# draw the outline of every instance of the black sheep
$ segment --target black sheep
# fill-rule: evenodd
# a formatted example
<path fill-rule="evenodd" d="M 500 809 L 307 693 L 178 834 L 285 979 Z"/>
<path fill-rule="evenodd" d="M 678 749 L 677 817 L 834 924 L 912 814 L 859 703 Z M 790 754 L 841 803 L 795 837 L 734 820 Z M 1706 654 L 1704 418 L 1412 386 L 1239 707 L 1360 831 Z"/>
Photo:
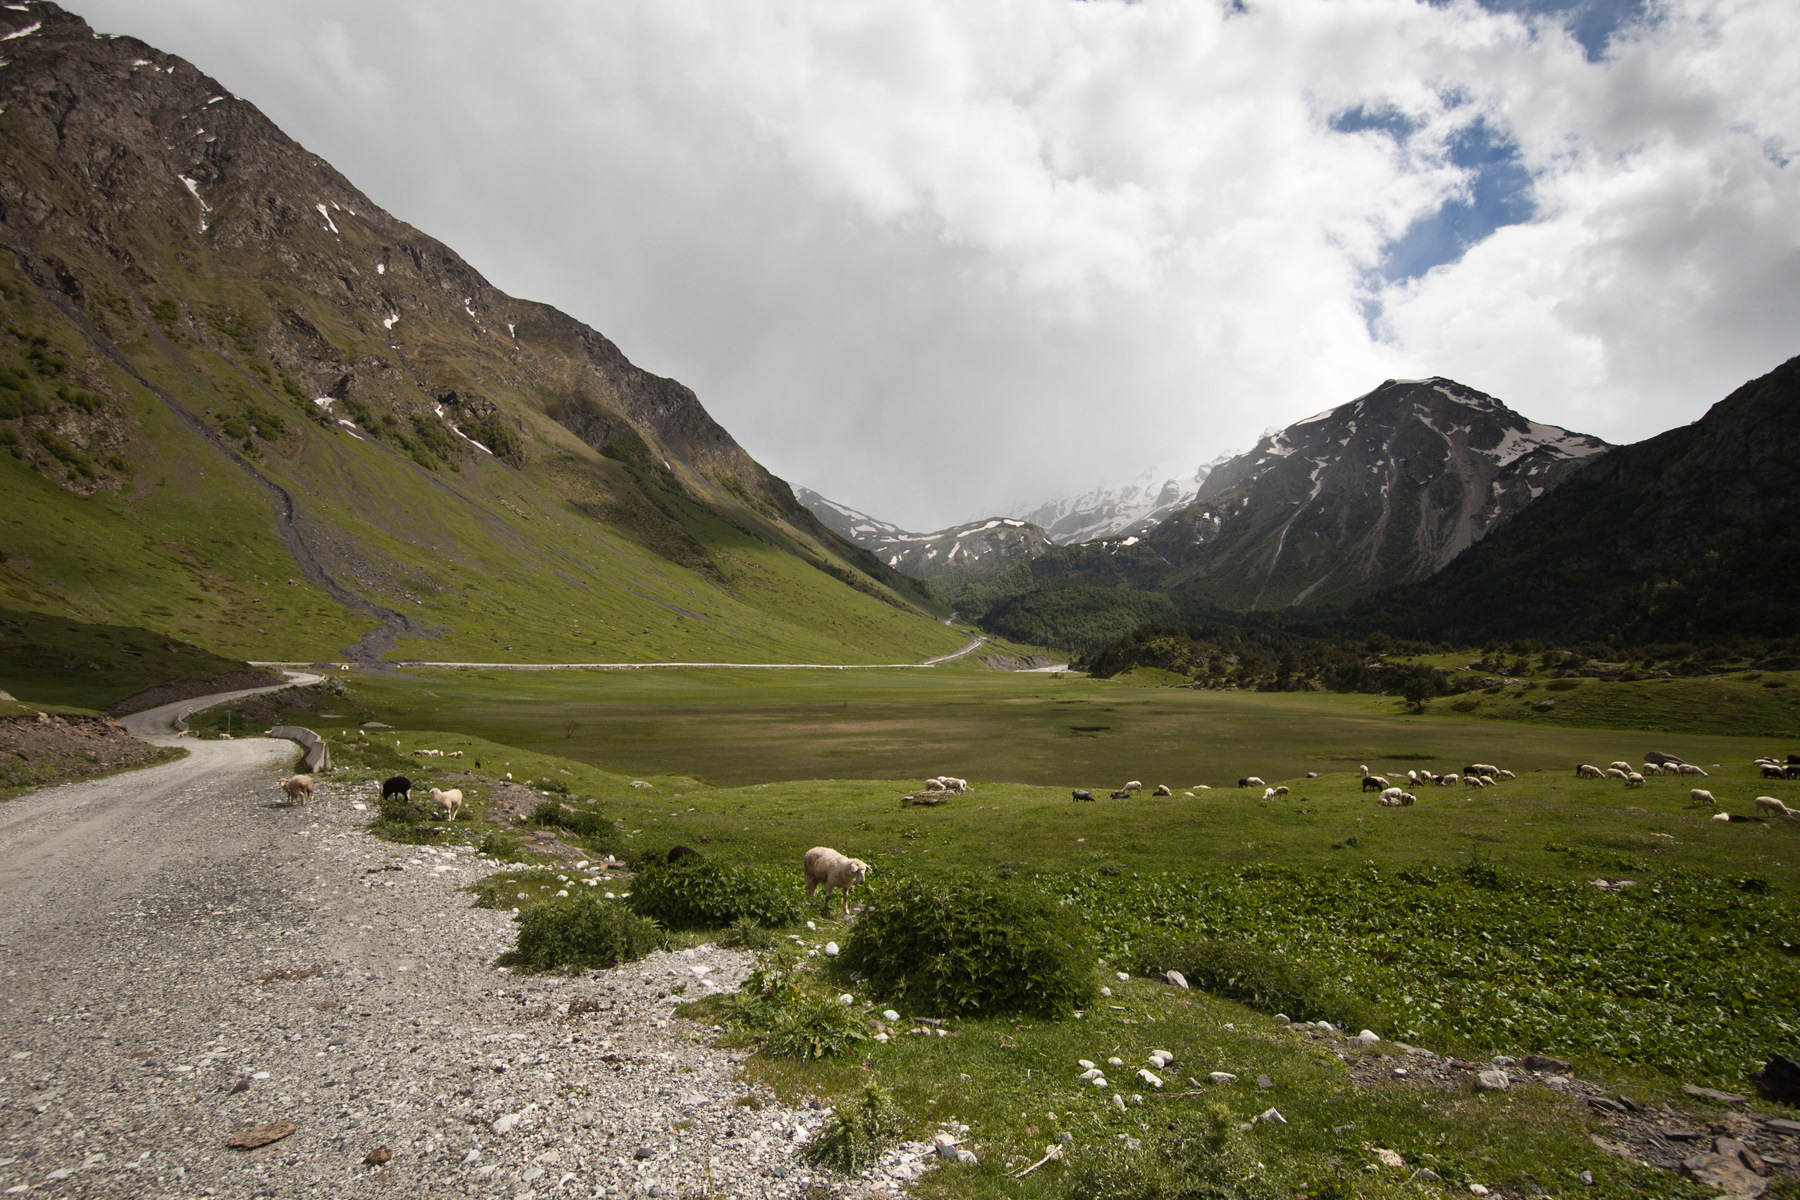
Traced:
<path fill-rule="evenodd" d="M 677 845 L 668 852 L 667 861 L 672 864 L 677 863 L 689 858 L 701 858 L 699 852 L 684 845 Z"/>
<path fill-rule="evenodd" d="M 404 799 L 410 801 L 411 780 L 403 776 L 396 776 L 384 781 L 381 799 L 385 800 L 392 796 L 398 795 Z"/>

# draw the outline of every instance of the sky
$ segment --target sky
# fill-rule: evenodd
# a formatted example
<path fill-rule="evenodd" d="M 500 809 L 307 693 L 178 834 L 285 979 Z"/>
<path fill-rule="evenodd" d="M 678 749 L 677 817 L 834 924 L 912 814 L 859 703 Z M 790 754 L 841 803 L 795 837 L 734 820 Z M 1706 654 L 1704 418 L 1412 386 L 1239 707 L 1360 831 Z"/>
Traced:
<path fill-rule="evenodd" d="M 136 35 L 216 76 L 391 212 L 452 246 L 504 291 L 553 304 L 607 334 L 639 366 L 684 381 L 737 440 L 779 476 L 908 528 L 929 529 L 1138 477 L 1185 470 L 1392 379 L 1445 375 L 1497 396 L 1528 417 L 1627 443 L 1694 420 L 1732 389 L 1800 352 L 1800 10 L 1791 0 L 760 0 L 69 0 L 99 30 Z"/>

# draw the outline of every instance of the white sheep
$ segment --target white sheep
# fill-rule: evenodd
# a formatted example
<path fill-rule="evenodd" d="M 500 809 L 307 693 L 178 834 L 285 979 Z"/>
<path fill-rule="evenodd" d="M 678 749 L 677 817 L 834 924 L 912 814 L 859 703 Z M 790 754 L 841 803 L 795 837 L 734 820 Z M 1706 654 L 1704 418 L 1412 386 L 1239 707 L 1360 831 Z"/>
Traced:
<path fill-rule="evenodd" d="M 1379 799 L 1381 803 L 1385 804 L 1392 800 L 1398 800 L 1404 793 L 1403 789 L 1396 786 L 1388 788 L 1381 793 Z"/>
<path fill-rule="evenodd" d="M 1461 777 L 1459 773 L 1449 773 L 1440 777 L 1439 783 L 1444 786 L 1454 786 L 1461 781 Z"/>
<path fill-rule="evenodd" d="M 1262 799 L 1267 800 L 1273 798 L 1276 794 L 1276 789 L 1272 787 L 1266 787 Z"/>
<path fill-rule="evenodd" d="M 849 895 L 852 885 L 863 882 L 872 867 L 861 859 L 849 858 L 832 848 L 820 846 L 811 849 L 804 855 L 803 868 L 809 897 L 813 896 L 821 883 L 825 886 L 824 901 L 828 910 L 833 888 L 841 889 L 844 905 L 844 914 L 848 916 Z"/>
<path fill-rule="evenodd" d="M 1579 778 L 1593 778 L 1598 779 L 1604 777 L 1604 773 L 1600 767 L 1585 763 L 1577 766 L 1576 773 Z"/>
<path fill-rule="evenodd" d="M 286 794 L 290 804 L 303 804 L 310 800 L 314 791 L 315 782 L 313 776 L 302 774 L 296 774 L 279 780 L 278 784 Z"/>
<path fill-rule="evenodd" d="M 1407 772 L 1409 783 L 1417 785 L 1419 781 L 1419 773 L 1415 770 L 1410 770 Z"/>
<path fill-rule="evenodd" d="M 1661 767 L 1652 763 L 1643 763 L 1641 770 L 1641 774 L 1647 777 L 1661 775 L 1663 772 Z"/>
<path fill-rule="evenodd" d="M 1708 772 L 1696 765 L 1683 763 L 1679 765 L 1679 773 L 1683 775 L 1697 775 L 1703 777 L 1709 777 Z"/>
<path fill-rule="evenodd" d="M 1140 791 L 1144 786 L 1141 781 L 1132 780 L 1126 783 L 1121 790 L 1134 791 Z"/>
<path fill-rule="evenodd" d="M 1711 790 L 1696 788 L 1690 790 L 1690 801 L 1696 806 L 1703 804 L 1715 807 L 1718 803 Z"/>
<path fill-rule="evenodd" d="M 434 787 L 430 789 L 430 798 L 433 805 L 443 810 L 445 820 L 455 820 L 463 805 L 463 795 L 460 789 L 453 789 L 442 791 Z"/>
<path fill-rule="evenodd" d="M 1627 778 L 1628 770 L 1609 766 L 1605 772 L 1606 777 L 1613 778 L 1623 781 Z"/>
<path fill-rule="evenodd" d="M 1615 761 L 1609 765 L 1613 769 L 1627 772 L 1631 770 L 1631 764 L 1624 761 Z"/>
<path fill-rule="evenodd" d="M 1632 771 L 1627 773 L 1625 784 L 1627 788 L 1640 787 L 1645 785 L 1646 781 L 1644 776 L 1636 771 Z"/>
<path fill-rule="evenodd" d="M 1501 780 L 1516 780 L 1516 774 L 1509 770 L 1500 770 L 1498 774 L 1497 778 Z"/>
<path fill-rule="evenodd" d="M 1490 786 L 1490 781 L 1485 777 L 1479 774 L 1474 774 L 1465 776 L 1465 782 L 1475 785 L 1477 787 L 1484 788 Z"/>
<path fill-rule="evenodd" d="M 1290 794 L 1290 789 L 1285 786 L 1275 786 L 1272 790 L 1274 796 L 1278 797 L 1285 796 Z"/>
<path fill-rule="evenodd" d="M 1788 817 L 1800 816 L 1800 812 L 1788 808 L 1780 798 L 1766 796 L 1760 796 L 1755 798 L 1754 804 L 1757 810 L 1767 812 L 1773 815 Z"/>
<path fill-rule="evenodd" d="M 1172 790 L 1167 784 L 1157 786 L 1152 796 L 1160 797 L 1173 796 Z"/>

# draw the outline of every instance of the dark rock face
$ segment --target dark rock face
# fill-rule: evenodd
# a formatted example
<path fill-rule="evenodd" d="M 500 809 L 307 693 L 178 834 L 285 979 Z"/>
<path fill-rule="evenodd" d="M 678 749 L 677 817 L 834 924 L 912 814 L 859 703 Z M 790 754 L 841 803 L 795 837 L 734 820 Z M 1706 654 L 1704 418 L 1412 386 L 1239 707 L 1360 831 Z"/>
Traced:
<path fill-rule="evenodd" d="M 1228 608 L 1264 609 L 1346 603 L 1386 585 L 1426 578 L 1559 484 L 1607 445 L 1598 439 L 1530 421 L 1494 398 L 1450 380 L 1391 381 L 1354 401 L 1267 436 L 1251 451 L 1212 470 L 1191 505 L 1142 538 L 1137 558 L 1150 551 L 1173 569 L 1159 582 Z"/>
<path fill-rule="evenodd" d="M 1618 635 L 1629 641 L 1690 641 L 1739 635 L 1789 637 L 1800 622 L 1800 574 L 1791 566 L 1800 548 L 1800 475 L 1793 467 L 1800 450 L 1800 357 L 1737 389 L 1693 424 L 1596 456 L 1560 488 L 1465 554 L 1432 580 L 1373 600 L 1391 629 L 1437 638 L 1530 637 L 1577 640 Z"/>

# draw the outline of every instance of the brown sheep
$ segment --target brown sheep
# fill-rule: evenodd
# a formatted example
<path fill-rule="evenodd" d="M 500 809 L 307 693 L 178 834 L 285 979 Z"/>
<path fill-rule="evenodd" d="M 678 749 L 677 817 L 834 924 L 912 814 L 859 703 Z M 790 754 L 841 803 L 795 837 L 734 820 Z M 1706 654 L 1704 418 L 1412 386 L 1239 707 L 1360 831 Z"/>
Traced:
<path fill-rule="evenodd" d="M 278 785 L 287 794 L 289 804 L 303 804 L 310 800 L 313 794 L 315 781 L 311 775 L 296 774 L 278 781 Z"/>
<path fill-rule="evenodd" d="M 804 855 L 803 868 L 809 897 L 813 896 L 821 883 L 825 886 L 824 901 L 828 911 L 833 888 L 842 889 L 845 916 L 848 916 L 850 887 L 862 882 L 873 867 L 859 859 L 847 858 L 833 848 L 819 846 L 811 849 Z"/>

